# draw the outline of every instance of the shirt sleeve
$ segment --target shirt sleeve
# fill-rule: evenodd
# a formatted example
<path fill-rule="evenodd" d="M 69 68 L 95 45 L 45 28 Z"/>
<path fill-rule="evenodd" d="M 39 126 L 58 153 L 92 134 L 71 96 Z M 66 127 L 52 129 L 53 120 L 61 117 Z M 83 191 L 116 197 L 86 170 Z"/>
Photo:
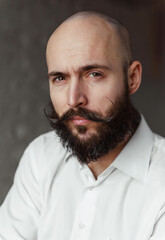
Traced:
<path fill-rule="evenodd" d="M 150 240 L 165 240 L 165 205 L 160 211 L 158 215 L 157 220 L 155 224 L 155 225 L 152 235 L 149 239 Z"/>
<path fill-rule="evenodd" d="M 37 164 L 36 163 L 34 155 L 31 144 L 26 150 L 21 160 L 16 172 L 13 185 L 8 194 L 4 202 L 0 208 L 0 240 L 12 240 L 10 239 L 19 240 L 36 240 L 37 238 L 38 218 L 39 220 L 41 206 L 40 193 Z"/>

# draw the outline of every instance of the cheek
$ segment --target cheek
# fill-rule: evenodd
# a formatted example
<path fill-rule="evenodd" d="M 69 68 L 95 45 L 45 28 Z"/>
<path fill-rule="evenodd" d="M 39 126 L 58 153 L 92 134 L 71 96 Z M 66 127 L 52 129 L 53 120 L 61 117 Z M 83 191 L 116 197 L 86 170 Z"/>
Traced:
<path fill-rule="evenodd" d="M 54 91 L 54 92 L 50 90 L 50 97 L 53 105 L 57 113 L 61 116 L 66 110 L 65 107 L 66 109 L 65 97 L 61 94 L 59 94 Z"/>
<path fill-rule="evenodd" d="M 95 110 L 103 113 L 104 115 L 106 111 L 110 109 L 113 109 L 114 106 L 113 105 L 120 96 L 123 95 L 124 90 L 124 86 L 116 86 L 116 84 L 111 85 L 106 84 L 106 86 L 103 86 L 103 85 L 98 88 L 95 88 L 92 92 L 91 90 L 90 97 L 90 101 L 91 105 L 90 109 L 95 109 Z"/>

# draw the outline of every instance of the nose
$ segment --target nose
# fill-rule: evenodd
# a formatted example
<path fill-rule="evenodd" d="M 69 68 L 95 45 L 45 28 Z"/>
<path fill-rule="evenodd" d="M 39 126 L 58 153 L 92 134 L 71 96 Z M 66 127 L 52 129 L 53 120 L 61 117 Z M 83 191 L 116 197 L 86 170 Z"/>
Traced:
<path fill-rule="evenodd" d="M 84 84 L 80 81 L 82 80 L 76 79 L 71 79 L 68 88 L 68 101 L 67 99 L 69 107 L 74 108 L 82 107 L 86 105 L 88 101 L 87 98 Z"/>

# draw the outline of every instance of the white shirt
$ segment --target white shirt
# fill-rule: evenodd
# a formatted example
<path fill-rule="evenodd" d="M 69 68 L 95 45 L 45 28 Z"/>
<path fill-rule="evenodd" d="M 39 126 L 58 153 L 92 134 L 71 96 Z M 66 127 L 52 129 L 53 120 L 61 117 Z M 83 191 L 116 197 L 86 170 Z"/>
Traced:
<path fill-rule="evenodd" d="M 3 204 L 0 210 L 0 240 L 105 240 L 165 240 L 165 140 L 161 137 L 152 133 L 143 118 L 136 132 L 116 159 L 96 180 L 87 165 L 80 164 L 77 159 L 63 148 L 54 132 L 47 133 L 41 136 L 31 143 L 25 152 L 20 163 L 15 176 L 14 183 Z"/>

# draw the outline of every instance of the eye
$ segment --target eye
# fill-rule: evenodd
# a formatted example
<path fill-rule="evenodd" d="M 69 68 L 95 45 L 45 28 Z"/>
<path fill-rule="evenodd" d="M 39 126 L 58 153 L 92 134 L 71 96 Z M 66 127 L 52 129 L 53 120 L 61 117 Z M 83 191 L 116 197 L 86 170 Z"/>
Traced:
<path fill-rule="evenodd" d="M 60 82 L 64 80 L 64 77 L 62 76 L 58 76 L 54 78 L 53 77 L 53 82 Z"/>
<path fill-rule="evenodd" d="M 89 77 L 96 78 L 100 77 L 101 76 L 103 75 L 99 72 L 93 72 L 89 74 Z"/>

